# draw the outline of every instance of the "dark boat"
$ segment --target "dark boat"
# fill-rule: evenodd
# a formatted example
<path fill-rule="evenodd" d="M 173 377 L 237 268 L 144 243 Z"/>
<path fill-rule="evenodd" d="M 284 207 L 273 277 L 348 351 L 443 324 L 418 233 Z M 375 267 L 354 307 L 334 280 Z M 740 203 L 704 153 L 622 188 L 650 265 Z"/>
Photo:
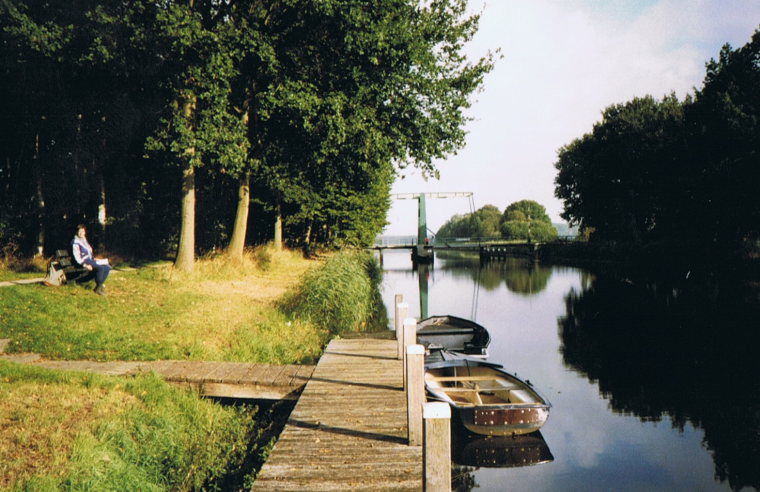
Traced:
<path fill-rule="evenodd" d="M 464 358 L 427 363 L 425 367 L 425 385 L 429 399 L 447 402 L 452 408 L 452 413 L 459 418 L 463 426 L 471 432 L 484 435 L 505 436 L 527 434 L 539 430 L 549 417 L 550 403 L 534 389 L 532 385 L 505 371 L 497 364 L 471 359 Z"/>
<path fill-rule="evenodd" d="M 490 335 L 484 327 L 473 321 L 448 315 L 434 316 L 421 320 L 417 325 L 417 343 L 424 345 L 429 352 L 433 352 L 437 350 L 445 350 L 462 354 L 473 357 L 484 358 L 488 356 L 488 346 L 490 342 Z"/>

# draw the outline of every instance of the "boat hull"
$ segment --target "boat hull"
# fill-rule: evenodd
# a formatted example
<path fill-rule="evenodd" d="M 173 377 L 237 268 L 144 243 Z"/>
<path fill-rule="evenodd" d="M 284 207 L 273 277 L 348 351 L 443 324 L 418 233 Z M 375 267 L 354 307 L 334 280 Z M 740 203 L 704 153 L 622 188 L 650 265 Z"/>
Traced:
<path fill-rule="evenodd" d="M 468 431 L 478 434 L 492 436 L 502 436 L 530 434 L 540 429 L 548 419 L 551 404 L 528 383 L 505 371 L 497 365 L 471 359 L 459 359 L 426 364 L 425 381 L 426 389 L 430 399 L 449 403 L 455 416 Z"/>
<path fill-rule="evenodd" d="M 499 436 L 520 435 L 532 433 L 538 431 L 548 419 L 549 413 L 549 408 L 542 405 L 534 405 L 523 407 L 516 407 L 512 405 L 506 405 L 499 407 L 460 407 L 455 409 L 464 427 L 471 432 L 483 435 Z"/>
<path fill-rule="evenodd" d="M 424 345 L 430 350 L 441 349 L 474 357 L 484 358 L 488 356 L 488 346 L 490 342 L 490 336 L 486 328 L 470 320 L 448 315 L 434 316 L 421 320 L 417 326 L 417 343 Z"/>

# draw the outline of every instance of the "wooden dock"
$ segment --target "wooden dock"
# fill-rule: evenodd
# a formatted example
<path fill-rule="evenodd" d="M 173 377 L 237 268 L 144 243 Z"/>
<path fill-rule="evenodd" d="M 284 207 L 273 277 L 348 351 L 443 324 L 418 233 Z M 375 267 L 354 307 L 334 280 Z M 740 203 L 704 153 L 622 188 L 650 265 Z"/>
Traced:
<path fill-rule="evenodd" d="M 281 365 L 226 362 L 168 360 L 160 361 L 115 361 L 109 362 L 44 360 L 37 354 L 29 354 L 1 353 L 7 340 L 0 340 L 0 359 L 3 359 L 50 369 L 86 372 L 115 376 L 133 376 L 141 373 L 154 372 L 171 384 L 196 389 L 202 396 L 277 400 L 288 399 L 296 399 L 311 376 L 315 366 L 299 365 Z"/>
<path fill-rule="evenodd" d="M 403 387 L 402 363 L 397 358 L 397 342 L 393 340 L 353 339 L 340 339 L 331 341 L 303 391 L 279 439 L 253 484 L 252 492 L 355 491 L 422 491 L 422 447 L 407 446 L 406 396 Z"/>

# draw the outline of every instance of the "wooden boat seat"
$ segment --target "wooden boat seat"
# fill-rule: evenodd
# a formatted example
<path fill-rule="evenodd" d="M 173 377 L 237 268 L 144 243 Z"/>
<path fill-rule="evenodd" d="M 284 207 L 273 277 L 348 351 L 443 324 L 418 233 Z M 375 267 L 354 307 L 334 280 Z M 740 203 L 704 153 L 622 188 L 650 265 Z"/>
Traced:
<path fill-rule="evenodd" d="M 535 403 L 536 399 L 528 392 L 524 390 L 511 390 L 509 392 L 510 398 L 510 402 L 515 403 Z"/>
<path fill-rule="evenodd" d="M 434 381 L 499 381 L 499 379 L 492 376 L 428 376 L 427 379 Z"/>

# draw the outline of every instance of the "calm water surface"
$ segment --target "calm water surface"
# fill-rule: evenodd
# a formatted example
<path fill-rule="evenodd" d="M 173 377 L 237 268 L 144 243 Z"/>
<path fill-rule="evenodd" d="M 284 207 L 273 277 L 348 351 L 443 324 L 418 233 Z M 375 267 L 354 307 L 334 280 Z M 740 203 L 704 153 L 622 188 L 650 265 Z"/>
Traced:
<path fill-rule="evenodd" d="M 488 328 L 492 338 L 489 358 L 534 384 L 553 404 L 550 417 L 540 434 L 545 444 L 540 455 L 535 443 L 525 443 L 520 452 L 510 442 L 457 440 L 454 460 L 470 466 L 453 465 L 457 491 L 705 491 L 760 490 L 760 368 L 756 355 L 760 338 L 760 283 L 685 279 L 677 286 L 613 274 L 594 273 L 576 268 L 534 265 L 517 260 L 480 266 L 474 261 L 438 259 L 427 271 L 413 271 L 408 253 L 384 253 L 384 299 L 391 317 L 394 294 L 403 294 L 410 307 L 410 316 L 448 314 L 473 319 Z M 545 461 L 531 466 L 515 466 L 514 461 Z"/>

